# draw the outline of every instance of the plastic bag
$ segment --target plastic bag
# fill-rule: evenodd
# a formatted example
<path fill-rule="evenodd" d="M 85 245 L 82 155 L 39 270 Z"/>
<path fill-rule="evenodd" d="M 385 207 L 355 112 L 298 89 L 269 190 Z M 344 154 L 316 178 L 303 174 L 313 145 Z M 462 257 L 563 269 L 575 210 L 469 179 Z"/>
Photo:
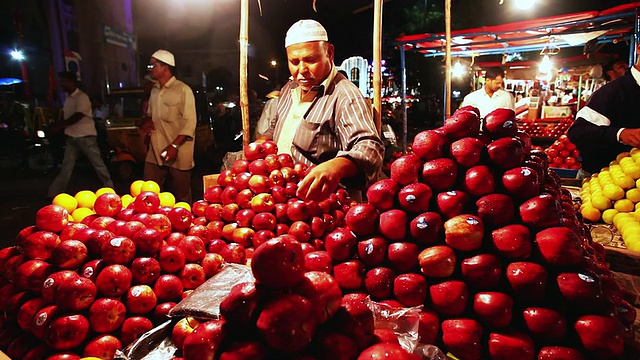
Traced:
<path fill-rule="evenodd" d="M 225 299 L 234 285 L 244 282 L 252 282 L 255 280 L 251 272 L 251 268 L 245 265 L 235 264 L 227 264 L 222 271 L 205 282 L 192 292 L 169 312 L 169 316 L 174 317 L 178 317 L 191 316 L 200 319 L 218 319 L 220 315 L 219 306 L 221 302 Z"/>
<path fill-rule="evenodd" d="M 146 333 L 124 349 L 116 351 L 114 360 L 169 360 L 173 359 L 178 349 L 176 348 L 171 339 L 171 333 L 174 326 L 178 319 L 169 320 Z"/>
<path fill-rule="evenodd" d="M 422 306 L 410 307 L 395 307 L 373 301 L 369 297 L 367 305 L 373 313 L 374 321 L 374 325 L 375 329 L 389 329 L 393 331 L 398 338 L 400 345 L 408 352 L 413 353 L 418 344 L 419 338 L 418 330 L 419 326 L 419 316 Z"/>

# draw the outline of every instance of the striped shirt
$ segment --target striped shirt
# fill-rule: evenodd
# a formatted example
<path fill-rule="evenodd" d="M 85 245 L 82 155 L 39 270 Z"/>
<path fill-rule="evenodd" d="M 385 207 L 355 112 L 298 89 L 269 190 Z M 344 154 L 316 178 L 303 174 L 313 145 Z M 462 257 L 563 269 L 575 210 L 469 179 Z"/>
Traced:
<path fill-rule="evenodd" d="M 293 160 L 309 164 L 318 164 L 340 156 L 345 157 L 353 161 L 365 176 L 357 179 L 345 179 L 342 184 L 352 188 L 365 186 L 375 181 L 383 160 L 384 148 L 373 121 L 372 110 L 357 87 L 341 74 L 337 73 L 334 65 L 329 81 L 320 86 L 316 96 L 301 120 L 295 132 L 290 150 Z M 270 130 L 265 134 L 278 142 L 284 124 L 293 103 L 292 96 L 297 85 L 294 81 L 289 81 L 282 89 L 276 115 L 271 124 Z"/>

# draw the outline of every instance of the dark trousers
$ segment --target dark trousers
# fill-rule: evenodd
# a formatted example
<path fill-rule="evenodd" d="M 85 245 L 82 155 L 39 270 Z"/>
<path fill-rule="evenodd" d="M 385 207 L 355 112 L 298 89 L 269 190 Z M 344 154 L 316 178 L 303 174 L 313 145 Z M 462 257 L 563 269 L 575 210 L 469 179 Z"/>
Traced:
<path fill-rule="evenodd" d="M 170 190 L 176 198 L 176 202 L 187 202 L 190 206 L 192 202 L 191 185 L 191 170 L 181 170 L 167 166 L 162 166 L 149 162 L 145 162 L 144 172 L 143 176 L 145 180 L 152 180 L 159 184 L 163 191 L 167 191 L 164 181 L 169 180 L 171 184 L 169 191 Z"/>

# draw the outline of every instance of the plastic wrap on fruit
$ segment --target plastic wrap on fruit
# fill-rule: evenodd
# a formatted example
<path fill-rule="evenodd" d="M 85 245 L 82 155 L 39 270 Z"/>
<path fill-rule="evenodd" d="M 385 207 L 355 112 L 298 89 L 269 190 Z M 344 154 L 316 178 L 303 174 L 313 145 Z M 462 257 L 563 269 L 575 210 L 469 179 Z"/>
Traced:
<path fill-rule="evenodd" d="M 173 308 L 169 314 L 172 317 L 177 317 L 190 316 L 201 319 L 218 319 L 220 315 L 219 305 L 227 296 L 234 285 L 244 282 L 253 282 L 254 280 L 250 267 L 244 265 L 234 264 L 227 264 L 221 272 L 212 277 L 192 292 Z"/>
<path fill-rule="evenodd" d="M 422 306 L 410 307 L 395 307 L 382 303 L 375 302 L 368 298 L 368 308 L 372 311 L 374 319 L 374 325 L 375 329 L 389 329 L 393 331 L 397 337 L 400 345 L 408 352 L 413 353 L 419 341 L 418 328 L 419 330 L 419 316 Z"/>
<path fill-rule="evenodd" d="M 454 357 L 448 357 L 443 353 L 441 349 L 436 346 L 429 344 L 418 344 L 416 348 L 413 353 L 418 355 L 424 360 L 450 360 Z"/>
<path fill-rule="evenodd" d="M 173 319 L 165 322 L 144 334 L 124 349 L 116 351 L 114 360 L 169 360 L 174 358 L 178 350 L 174 345 L 171 339 L 171 332 L 175 324 L 178 319 Z"/>

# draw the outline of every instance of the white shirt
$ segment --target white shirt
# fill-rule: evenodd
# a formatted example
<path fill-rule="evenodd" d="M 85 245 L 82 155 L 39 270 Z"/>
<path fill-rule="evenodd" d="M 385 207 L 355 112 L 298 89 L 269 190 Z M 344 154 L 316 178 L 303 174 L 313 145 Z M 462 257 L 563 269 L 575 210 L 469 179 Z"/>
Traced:
<path fill-rule="evenodd" d="M 515 101 L 513 96 L 507 91 L 500 89 L 493 93 L 491 97 L 488 95 L 484 88 L 484 87 L 467 95 L 462 102 L 461 106 L 471 105 L 479 109 L 481 118 L 483 118 L 492 111 L 498 108 L 506 108 L 515 109 Z"/>
<path fill-rule="evenodd" d="M 83 118 L 76 123 L 68 126 L 65 128 L 64 133 L 68 136 L 75 137 L 96 136 L 97 134 L 94 121 L 92 115 L 91 103 L 88 96 L 84 92 L 77 88 L 74 92 L 66 96 L 63 108 L 63 115 L 65 120 L 78 112 L 84 114 Z"/>

